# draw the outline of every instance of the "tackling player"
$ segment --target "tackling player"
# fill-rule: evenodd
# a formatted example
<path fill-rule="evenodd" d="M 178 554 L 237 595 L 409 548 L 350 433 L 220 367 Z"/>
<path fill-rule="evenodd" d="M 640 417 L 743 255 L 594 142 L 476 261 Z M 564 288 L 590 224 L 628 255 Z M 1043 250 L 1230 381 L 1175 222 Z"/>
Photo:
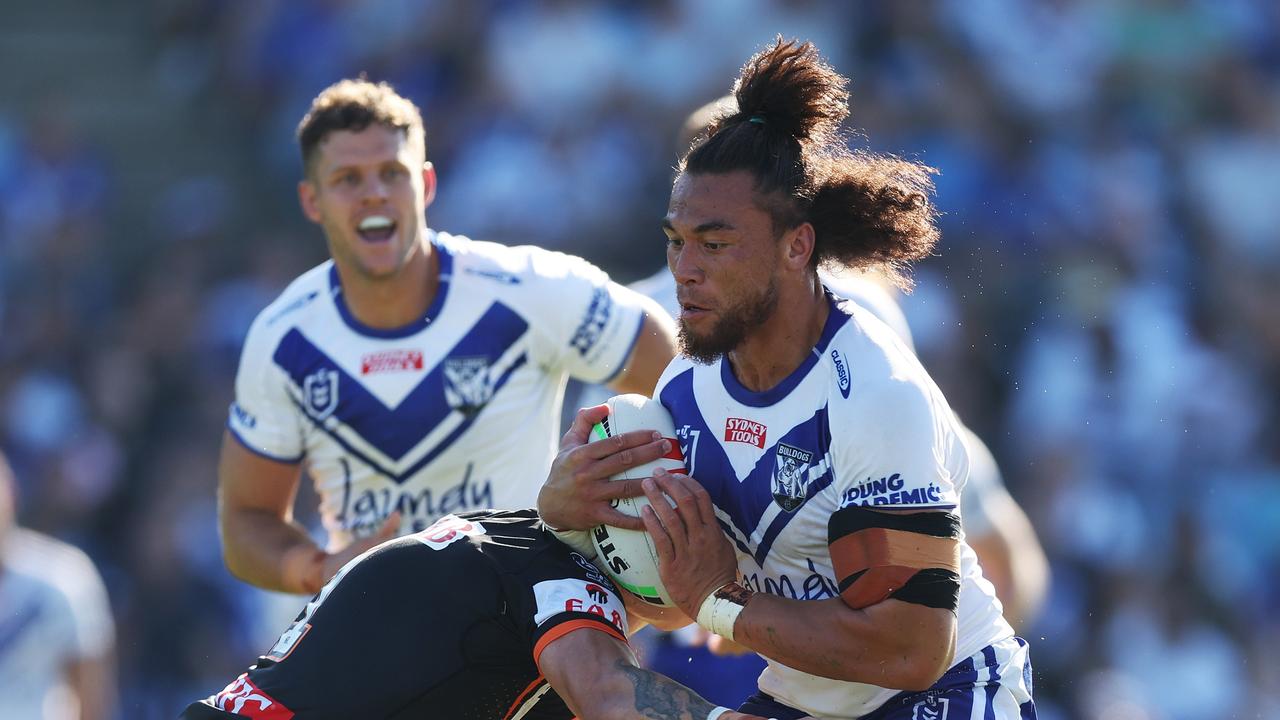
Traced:
<path fill-rule="evenodd" d="M 830 295 L 818 280 L 817 266 L 882 267 L 892 276 L 931 252 L 938 239 L 927 168 L 897 158 L 847 151 L 837 131 L 847 112 L 847 81 L 819 59 L 813 45 L 780 41 L 750 60 L 734 87 L 738 110 L 718 119 L 682 161 L 663 226 L 668 238 L 668 263 L 677 285 L 683 355 L 665 371 L 656 396 L 671 411 L 689 467 L 689 480 L 665 474 L 644 483 L 651 502 L 643 523 L 658 543 L 664 584 L 681 609 L 707 628 L 767 657 L 758 692 L 739 709 L 791 720 L 803 716 L 912 720 L 924 717 L 1034 718 L 1026 643 L 1014 636 L 961 533 L 956 507 L 969 467 L 960 425 L 916 357 L 868 311 Z M 553 475 L 540 493 L 539 508 L 557 528 L 587 528 L 603 515 L 596 482 L 583 475 Z M 661 491 L 675 499 L 675 510 L 661 498 Z"/>
<path fill-rule="evenodd" d="M 322 91 L 297 129 L 305 173 L 297 188 L 304 214 L 323 229 L 332 259 L 297 278 L 255 321 L 245 342 L 219 468 L 219 520 L 226 564 L 235 575 L 258 586 L 297 593 L 314 593 L 346 560 L 389 537 L 422 529 L 443 515 L 468 509 L 531 506 L 537 490 L 526 469 L 550 463 L 564 384 L 570 375 L 625 391 L 649 393 L 674 352 L 672 321 L 657 304 L 610 281 L 602 271 L 578 258 L 530 247 L 507 247 L 429 230 L 424 212 L 436 193 L 436 172 L 425 158 L 424 126 L 417 107 L 384 84 L 347 79 Z M 304 466 L 314 482 L 329 547 L 320 549 L 291 515 Z"/>
<path fill-rule="evenodd" d="M 586 720 L 763 720 L 715 706 L 674 681 L 638 666 L 625 637 L 645 621 L 668 622 L 662 611 L 620 594 L 605 574 L 546 530 L 533 510 L 449 515 L 425 530 L 384 543 L 350 561 L 316 595 L 266 655 L 223 690 L 186 708 L 182 720 L 312 720 L 362 718 L 493 720 L 582 718 Z"/>

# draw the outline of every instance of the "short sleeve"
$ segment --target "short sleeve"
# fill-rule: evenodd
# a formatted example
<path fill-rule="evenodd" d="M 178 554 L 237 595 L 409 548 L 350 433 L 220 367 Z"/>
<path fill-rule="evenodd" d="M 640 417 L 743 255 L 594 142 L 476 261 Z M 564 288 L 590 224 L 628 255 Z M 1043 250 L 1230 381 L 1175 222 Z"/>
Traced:
<path fill-rule="evenodd" d="M 593 565 L 578 553 L 569 551 L 572 562 L 562 562 L 546 577 L 533 583 L 532 590 L 533 656 L 535 663 L 539 660 L 541 653 L 549 644 L 573 631 L 586 629 L 605 632 L 625 643 L 628 627 L 624 604 L 615 586 Z"/>
<path fill-rule="evenodd" d="M 834 484 L 840 493 L 839 508 L 855 506 L 889 510 L 931 509 L 952 511 L 958 504 L 958 487 L 962 486 L 968 471 L 967 455 L 953 413 L 938 394 L 923 384 L 895 378 L 859 401 L 833 405 L 833 440 Z"/>
<path fill-rule="evenodd" d="M 235 399 L 229 410 L 228 428 L 240 443 L 252 452 L 279 462 L 293 463 L 301 461 L 304 451 L 302 421 L 296 406 L 288 394 L 285 375 L 273 360 L 275 334 L 265 330 L 261 316 L 251 329 L 242 352 L 235 383 Z"/>
<path fill-rule="evenodd" d="M 541 250 L 532 250 L 532 279 L 526 312 L 534 314 L 533 321 L 538 341 L 536 347 L 545 366 L 561 368 L 570 375 L 586 382 L 608 382 L 622 370 L 636 342 L 644 317 L 644 297 L 612 281 L 606 273 L 585 260 L 569 255 Z"/>

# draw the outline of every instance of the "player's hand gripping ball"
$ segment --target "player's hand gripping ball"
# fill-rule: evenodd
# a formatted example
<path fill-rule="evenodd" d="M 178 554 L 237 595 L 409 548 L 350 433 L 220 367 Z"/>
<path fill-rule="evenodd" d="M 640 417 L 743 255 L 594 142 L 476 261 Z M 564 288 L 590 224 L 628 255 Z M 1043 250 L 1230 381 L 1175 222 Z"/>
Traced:
<path fill-rule="evenodd" d="M 627 530 L 607 525 L 599 525 L 590 532 L 597 554 L 598 562 L 618 585 L 650 604 L 662 607 L 675 607 L 662 582 L 658 570 L 658 556 L 651 537 L 646 531 Z M 671 416 L 659 402 L 638 394 L 625 394 L 610 398 L 606 403 L 610 414 L 592 429 L 597 440 L 636 430 L 655 430 L 669 441 L 672 449 L 664 457 L 615 474 L 610 480 L 650 478 L 656 469 L 661 468 L 673 473 L 687 473 Z M 616 500 L 614 505 L 620 512 L 637 517 L 649 502 L 644 496 Z"/>

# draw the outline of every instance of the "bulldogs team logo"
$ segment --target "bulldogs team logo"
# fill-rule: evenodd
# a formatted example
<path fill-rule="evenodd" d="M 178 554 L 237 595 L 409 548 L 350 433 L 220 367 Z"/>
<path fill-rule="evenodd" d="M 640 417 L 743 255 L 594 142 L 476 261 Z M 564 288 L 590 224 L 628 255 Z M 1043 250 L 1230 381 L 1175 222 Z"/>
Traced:
<path fill-rule="evenodd" d="M 947 720 L 949 704 L 949 699 L 943 698 L 939 698 L 934 695 L 929 695 L 926 700 L 922 700 L 913 706 L 911 720 Z"/>
<path fill-rule="evenodd" d="M 775 448 L 775 467 L 771 482 L 771 488 L 774 499 L 785 512 L 792 512 L 803 503 L 806 497 L 809 467 L 812 461 L 813 453 L 780 442 Z"/>
<path fill-rule="evenodd" d="M 490 360 L 486 357 L 461 357 L 446 359 L 444 364 L 445 388 L 446 400 L 452 408 L 470 417 L 478 413 L 492 397 L 493 389 L 490 377 Z"/>
<path fill-rule="evenodd" d="M 316 420 L 323 420 L 333 413 L 338 404 L 338 395 L 339 379 L 337 371 L 328 369 L 315 372 L 305 377 L 303 385 L 304 402 L 308 412 Z"/>

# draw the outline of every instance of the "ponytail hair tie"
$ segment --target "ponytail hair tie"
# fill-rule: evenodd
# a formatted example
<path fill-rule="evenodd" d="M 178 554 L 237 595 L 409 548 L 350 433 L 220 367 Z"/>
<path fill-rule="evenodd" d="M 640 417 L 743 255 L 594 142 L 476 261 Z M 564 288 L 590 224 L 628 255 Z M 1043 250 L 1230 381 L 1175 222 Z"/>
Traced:
<path fill-rule="evenodd" d="M 761 115 L 756 114 L 750 117 L 747 121 L 750 123 L 762 125 L 762 126 L 766 124 L 766 119 Z"/>

